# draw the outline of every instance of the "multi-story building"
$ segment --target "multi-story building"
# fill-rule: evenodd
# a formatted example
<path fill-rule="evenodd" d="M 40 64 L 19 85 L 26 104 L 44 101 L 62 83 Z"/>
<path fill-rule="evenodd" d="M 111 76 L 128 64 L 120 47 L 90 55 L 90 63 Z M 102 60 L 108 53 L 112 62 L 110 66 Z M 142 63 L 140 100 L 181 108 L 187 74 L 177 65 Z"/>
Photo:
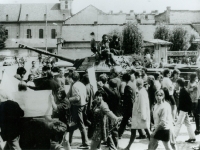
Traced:
<path fill-rule="evenodd" d="M 44 4 L 0 4 L 0 25 L 5 26 L 7 35 L 6 46 L 5 50 L 9 49 L 12 54 L 19 52 L 14 50 L 18 48 L 18 44 L 20 43 L 38 48 L 45 49 L 52 51 L 57 47 L 57 37 L 61 37 L 62 24 L 65 20 L 71 16 L 72 2 L 74 0 L 60 0 L 60 3 Z"/>

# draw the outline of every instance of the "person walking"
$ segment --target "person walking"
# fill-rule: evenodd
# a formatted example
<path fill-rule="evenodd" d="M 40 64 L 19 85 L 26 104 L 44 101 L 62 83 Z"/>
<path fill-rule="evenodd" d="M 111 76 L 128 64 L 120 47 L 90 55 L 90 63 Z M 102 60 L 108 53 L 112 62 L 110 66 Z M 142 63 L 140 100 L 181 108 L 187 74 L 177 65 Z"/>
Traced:
<path fill-rule="evenodd" d="M 195 134 L 198 135 L 200 133 L 199 130 L 199 120 L 197 110 L 198 103 L 197 94 L 197 86 L 198 84 L 196 80 L 197 79 L 197 75 L 195 74 L 191 74 L 190 77 L 190 81 L 189 81 L 187 89 L 190 95 L 192 102 L 192 111 L 194 118 L 196 126 Z"/>
<path fill-rule="evenodd" d="M 174 129 L 172 116 L 171 107 L 169 103 L 165 101 L 165 96 L 164 91 L 160 89 L 155 93 L 156 99 L 156 103 L 153 109 L 153 113 L 154 123 L 155 128 L 152 134 L 151 135 L 150 141 L 148 146 L 148 150 L 156 150 L 158 146 L 158 141 L 162 141 L 163 144 L 166 150 L 176 150 L 176 144 L 174 134 Z"/>
<path fill-rule="evenodd" d="M 196 71 L 199 81 L 197 85 L 197 103 L 198 101 L 197 106 L 196 113 L 196 117 L 197 123 L 196 121 L 197 125 L 196 124 L 197 128 L 195 132 L 197 133 L 195 134 L 200 134 L 200 69 L 196 69 L 198 70 Z"/>
<path fill-rule="evenodd" d="M 79 81 L 80 80 L 80 76 L 78 72 L 73 72 L 72 74 L 72 78 L 74 82 L 73 85 L 72 85 L 67 97 L 69 97 L 69 99 L 72 109 L 71 108 L 72 118 L 75 123 L 77 123 L 79 129 L 81 133 L 82 143 L 78 148 L 82 149 L 83 147 L 84 149 L 87 148 L 88 150 L 89 146 L 88 139 L 86 130 L 83 119 L 83 115 L 84 107 L 86 104 L 86 96 L 87 98 L 86 88 L 84 84 Z M 72 134 L 74 133 L 69 133 Z"/>
<path fill-rule="evenodd" d="M 176 85 L 179 89 L 180 87 L 179 104 L 179 110 L 180 110 L 179 114 L 175 127 L 175 137 L 177 137 L 180 131 L 182 124 L 184 123 L 187 128 L 188 133 L 189 135 L 189 139 L 184 142 L 187 142 L 192 143 L 196 141 L 195 135 L 193 131 L 191 123 L 189 117 L 188 113 L 192 111 L 192 101 L 189 94 L 184 86 L 184 79 L 180 78 L 178 80 L 177 78 Z"/>
<path fill-rule="evenodd" d="M 126 83 L 125 89 L 124 91 L 123 108 L 123 117 L 122 121 L 118 130 L 119 137 L 120 139 L 123 134 L 125 130 L 126 126 L 128 123 L 128 122 L 132 115 L 132 111 L 133 103 L 135 100 L 136 94 L 135 96 L 136 92 L 136 87 L 134 83 L 134 82 L 131 81 L 131 75 L 127 73 L 125 74 L 124 74 L 122 78 Z"/>
<path fill-rule="evenodd" d="M 150 112 L 149 101 L 148 94 L 146 90 L 143 86 L 143 80 L 141 79 L 137 79 L 136 81 L 136 85 L 138 89 L 138 96 L 137 96 L 133 105 L 132 116 L 131 134 L 130 140 L 129 143 L 125 149 L 126 150 L 130 150 L 130 148 L 132 144 L 136 137 L 136 130 L 139 129 L 149 129 L 150 125 Z"/>
<path fill-rule="evenodd" d="M 161 84 L 162 88 L 166 88 L 165 87 L 168 89 L 170 97 L 171 104 L 172 106 L 172 110 L 173 118 L 175 118 L 176 114 L 177 106 L 176 108 L 176 103 L 173 95 L 174 93 L 174 86 L 170 78 L 171 77 L 171 73 L 169 69 L 165 69 L 163 72 L 163 76 L 164 76 L 163 80 Z"/>
<path fill-rule="evenodd" d="M 104 135 L 103 136 L 104 124 L 104 117 L 105 115 L 111 119 L 113 124 L 115 125 L 122 118 L 117 117 L 112 111 L 111 112 L 107 104 L 103 100 L 103 95 L 105 94 L 101 92 L 103 91 L 97 91 L 95 94 L 95 98 L 92 104 L 92 125 L 91 125 L 93 129 L 92 128 L 92 132 L 93 130 L 91 140 L 90 150 L 97 150 L 99 146 L 100 148 L 101 140 L 102 140 Z"/>

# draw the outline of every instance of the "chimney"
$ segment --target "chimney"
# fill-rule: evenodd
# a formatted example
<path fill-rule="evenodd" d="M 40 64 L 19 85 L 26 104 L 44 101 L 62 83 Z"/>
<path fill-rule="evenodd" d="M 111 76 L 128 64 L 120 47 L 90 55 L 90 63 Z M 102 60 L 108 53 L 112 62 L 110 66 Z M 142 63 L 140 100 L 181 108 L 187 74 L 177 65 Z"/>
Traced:
<path fill-rule="evenodd" d="M 169 5 L 167 8 L 167 11 L 170 11 L 171 9 L 171 7 Z"/>
<path fill-rule="evenodd" d="M 156 13 L 154 14 L 158 14 L 158 10 L 153 11 Z"/>
<path fill-rule="evenodd" d="M 113 11 L 111 9 L 110 14 L 113 14 Z"/>
<path fill-rule="evenodd" d="M 143 11 L 144 15 L 146 12 L 147 11 Z"/>
<path fill-rule="evenodd" d="M 26 14 L 26 21 L 28 21 L 28 14 Z"/>
<path fill-rule="evenodd" d="M 130 10 L 130 16 L 134 16 L 135 14 L 134 15 L 134 10 Z"/>
<path fill-rule="evenodd" d="M 122 14 L 123 12 L 124 11 L 120 10 L 119 14 Z"/>

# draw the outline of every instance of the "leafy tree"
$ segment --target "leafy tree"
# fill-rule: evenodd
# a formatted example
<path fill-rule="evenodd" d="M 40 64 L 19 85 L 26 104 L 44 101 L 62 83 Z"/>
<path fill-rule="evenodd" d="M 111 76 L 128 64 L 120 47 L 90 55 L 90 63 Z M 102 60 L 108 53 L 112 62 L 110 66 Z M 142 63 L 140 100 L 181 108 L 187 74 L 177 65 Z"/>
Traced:
<path fill-rule="evenodd" d="M 187 31 L 188 30 L 183 29 L 185 28 L 179 27 L 175 27 L 177 28 L 174 28 L 170 37 L 169 41 L 173 43 L 173 45 L 171 45 L 171 49 L 172 51 L 176 51 L 187 50 L 189 47 L 189 35 Z"/>
<path fill-rule="evenodd" d="M 136 53 L 136 54 L 140 53 L 141 47 L 142 47 L 143 39 L 142 35 L 137 26 L 134 24 L 130 22 L 127 22 L 127 23 L 124 29 L 122 34 L 123 36 L 122 49 L 123 47 L 124 51 L 125 54 L 130 53 Z"/>
<path fill-rule="evenodd" d="M 4 26 L 0 25 L 0 49 L 3 49 L 5 46 L 5 42 L 7 38 L 6 35 L 6 30 Z"/>
<path fill-rule="evenodd" d="M 154 39 L 159 39 L 167 41 L 169 41 L 171 32 L 169 28 L 167 26 L 163 25 L 159 26 L 157 26 L 155 31 L 154 34 Z"/>

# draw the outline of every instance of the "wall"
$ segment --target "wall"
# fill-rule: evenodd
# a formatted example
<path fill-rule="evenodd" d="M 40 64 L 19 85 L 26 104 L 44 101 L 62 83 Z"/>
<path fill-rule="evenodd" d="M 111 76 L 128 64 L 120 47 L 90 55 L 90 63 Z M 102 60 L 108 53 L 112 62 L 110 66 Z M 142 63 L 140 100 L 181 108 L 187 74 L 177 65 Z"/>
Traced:
<path fill-rule="evenodd" d="M 170 24 L 190 24 L 194 22 L 199 22 L 200 20 L 200 11 L 170 11 Z"/>
<path fill-rule="evenodd" d="M 27 29 L 31 29 L 32 38 L 36 38 L 39 39 L 39 29 L 43 29 L 43 36 L 45 39 L 46 33 L 46 28 L 45 23 L 21 23 L 20 26 L 20 38 L 27 38 Z M 47 37 L 50 38 L 51 38 L 51 29 L 56 29 L 57 35 L 60 36 L 61 30 L 61 23 L 55 22 L 53 22 L 59 24 L 57 25 L 53 25 L 53 23 L 47 23 Z"/>
<path fill-rule="evenodd" d="M 158 22 L 163 23 L 161 22 L 166 22 L 167 20 L 166 16 L 166 12 L 162 13 L 158 15 L 155 16 L 155 21 Z"/>
<path fill-rule="evenodd" d="M 96 41 L 100 41 L 102 39 L 102 35 L 105 34 L 106 34 L 116 29 L 122 32 L 123 26 L 117 25 L 100 25 L 96 26 L 90 25 L 75 25 L 73 26 L 63 26 L 62 31 L 62 36 L 64 40 L 68 42 L 72 42 L 76 41 L 81 42 L 81 41 L 83 42 L 87 41 L 86 42 L 91 40 L 90 33 L 94 32 L 96 37 Z"/>
<path fill-rule="evenodd" d="M 78 49 L 76 48 L 81 49 L 86 49 L 84 48 L 90 49 L 90 42 L 83 42 L 85 43 L 81 42 L 67 42 L 66 44 L 65 42 L 62 48 L 65 49 Z"/>
<path fill-rule="evenodd" d="M 155 20 L 143 19 L 141 19 L 141 24 L 155 24 Z"/>

